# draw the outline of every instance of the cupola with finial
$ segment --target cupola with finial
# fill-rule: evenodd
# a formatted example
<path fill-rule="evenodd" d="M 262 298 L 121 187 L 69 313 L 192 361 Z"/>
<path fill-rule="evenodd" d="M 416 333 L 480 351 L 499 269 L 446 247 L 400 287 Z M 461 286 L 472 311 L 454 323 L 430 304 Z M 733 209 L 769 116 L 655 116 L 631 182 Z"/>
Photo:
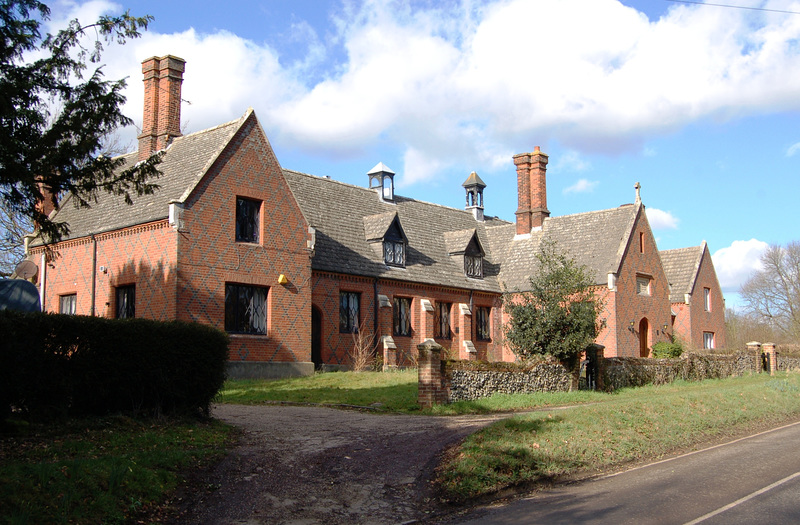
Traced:
<path fill-rule="evenodd" d="M 483 189 L 487 186 L 485 184 L 475 171 L 473 171 L 462 185 L 466 191 L 466 209 L 471 210 L 476 220 L 483 222 L 484 218 Z"/>

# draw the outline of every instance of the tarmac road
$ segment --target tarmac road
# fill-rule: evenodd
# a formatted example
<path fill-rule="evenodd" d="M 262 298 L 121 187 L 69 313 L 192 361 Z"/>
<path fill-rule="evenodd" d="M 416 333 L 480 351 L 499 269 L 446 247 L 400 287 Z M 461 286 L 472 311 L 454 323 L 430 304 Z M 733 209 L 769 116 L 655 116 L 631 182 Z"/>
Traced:
<path fill-rule="evenodd" d="M 464 524 L 635 524 L 639 525 L 656 524 L 777 524 L 800 523 L 800 422 L 731 442 L 636 468 L 620 473 L 570 485 L 563 485 L 504 505 L 472 510 L 455 522 Z"/>

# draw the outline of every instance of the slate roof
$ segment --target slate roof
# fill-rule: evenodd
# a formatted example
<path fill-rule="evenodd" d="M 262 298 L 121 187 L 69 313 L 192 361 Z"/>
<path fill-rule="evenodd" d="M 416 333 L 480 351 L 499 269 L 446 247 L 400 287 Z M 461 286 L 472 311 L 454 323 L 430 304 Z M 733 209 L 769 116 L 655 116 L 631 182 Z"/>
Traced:
<path fill-rule="evenodd" d="M 659 252 L 664 270 L 671 287 L 670 292 L 670 303 L 685 302 L 685 294 L 692 293 L 706 246 L 705 242 L 699 246 L 668 250 L 664 250 Z"/>
<path fill-rule="evenodd" d="M 545 219 L 543 229 L 528 236 L 515 236 L 515 224 L 488 216 L 484 222 L 476 221 L 471 212 L 398 196 L 391 203 L 381 200 L 376 190 L 285 169 L 283 174 L 308 223 L 317 230 L 312 269 L 316 270 L 499 293 L 526 289 L 534 270 L 535 254 L 543 237 L 553 239 L 579 263 L 589 267 L 597 284 L 606 284 L 608 272 L 617 272 L 641 204 L 623 206 L 618 208 Z M 70 223 L 71 232 L 64 240 L 168 218 L 170 201 L 184 201 L 248 118 L 255 116 L 251 108 L 239 119 L 206 130 L 176 138 L 167 149 L 159 168 L 162 173 L 155 194 L 134 198 L 134 205 L 128 206 L 118 197 L 103 193 L 90 209 L 77 209 L 66 198 L 53 218 Z M 396 217 L 408 241 L 405 269 L 384 265 L 381 239 Z M 475 236 L 485 254 L 483 279 L 467 278 L 464 272 L 463 253 Z M 136 161 L 136 152 L 125 156 L 127 163 Z"/>
<path fill-rule="evenodd" d="M 499 227 L 490 231 L 493 251 L 503 260 L 499 278 L 507 291 L 523 291 L 529 289 L 530 276 L 535 272 L 535 256 L 543 239 L 551 239 L 580 265 L 586 266 L 591 271 L 595 284 L 601 285 L 608 283 L 608 273 L 618 273 L 635 220 L 643 207 L 639 204 L 603 210 L 563 216 L 546 218 L 541 230 L 532 232 L 530 236 L 515 237 L 515 225 Z"/>
<path fill-rule="evenodd" d="M 75 208 L 69 196 L 60 201 L 60 209 L 50 216 L 59 222 L 68 222 L 71 231 L 63 240 L 81 237 L 168 218 L 170 201 L 184 201 L 251 113 L 249 109 L 241 118 L 209 129 L 176 138 L 168 147 L 162 160 L 158 167 L 162 174 L 155 182 L 159 187 L 153 195 L 133 196 L 134 205 L 125 204 L 123 198 L 103 192 L 98 195 L 98 201 L 89 208 Z M 134 152 L 123 156 L 126 162 L 136 162 L 138 153 Z"/>
<path fill-rule="evenodd" d="M 476 221 L 471 212 L 397 196 L 393 203 L 381 201 L 376 190 L 284 169 L 284 175 L 309 224 L 316 229 L 315 255 L 312 260 L 312 270 L 325 271 L 494 292 L 501 292 L 498 281 L 499 261 L 489 252 L 484 259 L 484 279 L 467 278 L 464 273 L 463 256 L 450 256 L 445 238 L 454 238 L 459 241 L 474 230 L 484 250 L 488 244 L 487 231 L 493 224 L 509 224 L 496 218 L 488 218 L 483 223 Z M 384 233 L 396 213 L 408 241 L 405 269 L 384 265 L 382 249 L 374 249 L 375 243 L 368 243 L 382 228 Z"/>

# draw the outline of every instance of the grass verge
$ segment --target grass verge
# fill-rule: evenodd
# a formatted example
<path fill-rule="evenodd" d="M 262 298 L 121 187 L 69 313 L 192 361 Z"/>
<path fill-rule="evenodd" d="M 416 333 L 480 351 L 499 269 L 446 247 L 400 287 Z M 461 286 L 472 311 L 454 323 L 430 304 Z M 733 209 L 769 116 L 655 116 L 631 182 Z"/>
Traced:
<path fill-rule="evenodd" d="M 446 499 L 461 501 L 490 494 L 515 485 L 526 484 L 584 470 L 603 468 L 645 458 L 656 458 L 667 453 L 751 427 L 800 417 L 800 373 L 783 373 L 775 376 L 759 375 L 691 383 L 681 381 L 667 385 L 622 390 L 614 394 L 606 394 L 603 402 L 556 412 L 544 412 L 519 415 L 497 423 L 468 437 L 458 449 L 453 450 L 438 472 L 437 481 Z"/>
<path fill-rule="evenodd" d="M 0 436 L 0 523 L 17 524 L 66 523 L 86 524 L 103 523 L 109 524 L 134 522 L 144 518 L 158 520 L 158 508 L 182 481 L 182 473 L 205 466 L 223 455 L 232 436 L 232 427 L 213 421 L 179 420 L 166 419 L 147 421 L 119 417 L 66 422 L 57 426 L 46 427 L 18 426 L 15 433 Z"/>
<path fill-rule="evenodd" d="M 347 405 L 369 407 L 382 411 L 434 415 L 480 414 L 498 412 L 523 410 L 541 407 L 602 401 L 607 398 L 607 394 L 583 391 L 577 392 L 541 393 L 526 395 L 498 395 L 473 401 L 459 402 L 448 405 L 441 405 L 422 411 L 417 402 L 417 370 L 404 370 L 390 373 L 374 372 L 334 372 L 281 380 L 230 380 L 226 382 L 220 394 L 219 402 L 237 404 L 258 404 L 272 402 L 306 403 L 328 405 Z"/>

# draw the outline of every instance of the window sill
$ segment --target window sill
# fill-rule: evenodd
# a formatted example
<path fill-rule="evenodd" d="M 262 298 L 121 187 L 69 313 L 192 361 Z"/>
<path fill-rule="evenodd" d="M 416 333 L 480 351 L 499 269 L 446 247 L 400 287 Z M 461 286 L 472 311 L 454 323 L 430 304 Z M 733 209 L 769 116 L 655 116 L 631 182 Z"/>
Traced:
<path fill-rule="evenodd" d="M 227 332 L 231 338 L 259 339 L 268 338 L 268 334 L 253 334 L 247 333 Z"/>

